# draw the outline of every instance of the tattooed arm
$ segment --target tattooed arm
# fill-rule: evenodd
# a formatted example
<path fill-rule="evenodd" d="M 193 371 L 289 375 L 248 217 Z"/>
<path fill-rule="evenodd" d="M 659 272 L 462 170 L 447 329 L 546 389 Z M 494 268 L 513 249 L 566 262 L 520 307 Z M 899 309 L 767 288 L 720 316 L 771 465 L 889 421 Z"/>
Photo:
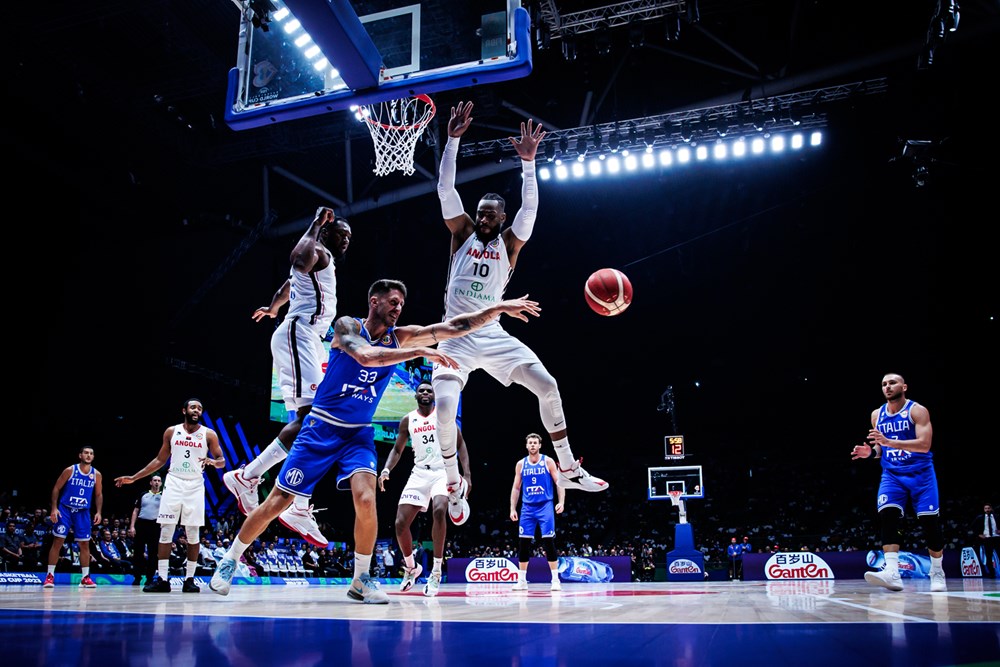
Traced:
<path fill-rule="evenodd" d="M 494 305 L 480 310 L 455 316 L 442 322 L 427 326 L 412 325 L 395 328 L 396 335 L 401 345 L 434 345 L 444 340 L 464 336 L 480 328 L 502 314 L 506 314 L 528 322 L 528 315 L 539 316 L 540 308 L 537 302 L 528 299 L 526 295 L 518 299 L 505 300 Z"/>

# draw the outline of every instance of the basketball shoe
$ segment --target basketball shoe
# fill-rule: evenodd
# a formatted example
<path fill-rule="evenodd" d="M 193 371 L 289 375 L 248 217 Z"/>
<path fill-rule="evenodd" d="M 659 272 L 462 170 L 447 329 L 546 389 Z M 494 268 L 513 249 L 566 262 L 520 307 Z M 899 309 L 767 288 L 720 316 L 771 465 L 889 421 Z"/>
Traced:
<path fill-rule="evenodd" d="M 930 575 L 930 592 L 947 592 L 947 586 L 944 572 L 940 570 L 939 571 L 931 570 Z"/>
<path fill-rule="evenodd" d="M 171 593 L 171 585 L 169 581 L 161 578 L 155 575 L 154 579 L 143 588 L 143 592 L 160 593 Z"/>
<path fill-rule="evenodd" d="M 79 586 L 81 588 L 96 588 L 97 584 L 93 581 L 89 575 L 83 577 L 80 581 Z"/>
<path fill-rule="evenodd" d="M 519 579 L 513 586 L 511 590 L 514 591 L 527 591 L 528 587 L 526 579 Z"/>
<path fill-rule="evenodd" d="M 182 592 L 187 593 L 200 593 L 200 588 L 195 581 L 193 577 L 187 577 L 183 583 Z"/>
<path fill-rule="evenodd" d="M 552 579 L 550 589 L 552 591 L 561 591 L 562 589 L 560 581 L 557 575 Z"/>
<path fill-rule="evenodd" d="M 424 596 L 429 597 L 434 597 L 438 595 L 441 583 L 441 573 L 432 571 L 432 572 L 428 578 L 423 591 Z"/>
<path fill-rule="evenodd" d="M 236 565 L 236 561 L 232 558 L 224 557 L 218 565 L 209 583 L 209 589 L 216 593 L 225 596 L 229 594 Z"/>
<path fill-rule="evenodd" d="M 43 586 L 43 588 L 54 588 L 55 582 L 54 575 L 51 573 L 47 573 Z"/>
<path fill-rule="evenodd" d="M 865 581 L 870 584 L 880 586 L 892 591 L 901 591 L 904 589 L 902 581 L 898 571 L 890 572 L 883 570 L 878 572 L 873 572 L 869 571 L 864 574 Z"/>
<path fill-rule="evenodd" d="M 465 497 L 467 489 L 464 479 L 461 477 L 457 485 L 449 484 L 447 488 L 449 507 L 448 506 L 449 517 L 453 524 L 458 525 L 462 525 L 468 520 L 470 513 L 470 507 Z"/>
<path fill-rule="evenodd" d="M 286 527 L 298 533 L 310 543 L 320 548 L 325 548 L 328 544 L 327 538 L 322 534 L 314 517 L 314 513 L 321 511 L 326 508 L 315 509 L 311 504 L 307 510 L 300 509 L 293 504 L 279 515 L 279 521 Z"/>
<path fill-rule="evenodd" d="M 422 572 L 422 565 L 418 563 L 411 569 L 404 566 L 404 575 L 401 583 L 399 589 L 400 592 L 406 592 L 413 586 L 417 577 L 419 577 Z"/>
<path fill-rule="evenodd" d="M 364 573 L 359 577 L 353 580 L 348 590 L 347 595 L 349 599 L 367 604 L 387 604 L 389 599 L 386 593 L 380 589 L 378 582 L 372 579 L 368 573 Z"/>
<path fill-rule="evenodd" d="M 260 479 L 248 480 L 243 477 L 243 465 L 239 469 L 226 472 L 223 476 L 223 481 L 226 487 L 236 498 L 240 511 L 245 515 L 247 515 L 259 506 L 259 499 L 257 489 Z"/>
<path fill-rule="evenodd" d="M 559 470 L 559 477 L 556 482 L 565 489 L 577 489 L 591 492 L 595 492 L 607 490 L 609 486 L 607 482 L 588 473 L 582 468 L 582 458 L 573 463 L 567 470 L 557 466 Z"/>

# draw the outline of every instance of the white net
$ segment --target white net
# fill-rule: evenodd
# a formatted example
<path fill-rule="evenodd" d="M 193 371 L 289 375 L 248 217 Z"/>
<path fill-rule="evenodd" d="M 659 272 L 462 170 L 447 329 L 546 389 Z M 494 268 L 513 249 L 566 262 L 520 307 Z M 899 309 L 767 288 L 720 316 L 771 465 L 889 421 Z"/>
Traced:
<path fill-rule="evenodd" d="M 381 102 L 361 107 L 361 114 L 371 133 L 375 151 L 375 164 L 374 173 L 379 176 L 384 176 L 393 171 L 399 170 L 410 176 L 414 173 L 414 156 L 415 146 L 427 125 L 434 116 L 436 110 L 433 102 L 427 95 L 417 95 L 412 97 Z"/>

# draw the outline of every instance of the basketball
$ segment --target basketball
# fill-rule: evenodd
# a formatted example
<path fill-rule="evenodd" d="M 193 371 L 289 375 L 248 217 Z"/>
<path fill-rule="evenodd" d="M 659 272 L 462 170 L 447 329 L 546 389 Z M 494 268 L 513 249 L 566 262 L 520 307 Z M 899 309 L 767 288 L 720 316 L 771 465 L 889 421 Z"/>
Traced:
<path fill-rule="evenodd" d="M 632 286 L 627 276 L 619 270 L 608 268 L 603 268 L 591 274 L 586 281 L 584 294 L 588 306 L 595 312 L 603 316 L 617 316 L 626 310 L 631 302 L 633 294 Z"/>

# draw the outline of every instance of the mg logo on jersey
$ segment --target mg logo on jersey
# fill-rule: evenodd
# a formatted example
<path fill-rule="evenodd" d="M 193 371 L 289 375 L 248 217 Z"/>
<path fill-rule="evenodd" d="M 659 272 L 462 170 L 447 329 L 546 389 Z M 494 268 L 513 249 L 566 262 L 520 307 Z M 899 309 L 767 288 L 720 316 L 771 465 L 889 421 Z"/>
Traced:
<path fill-rule="evenodd" d="M 304 476 L 303 472 L 297 468 L 292 468 L 285 473 L 285 482 L 292 486 L 297 486 L 302 483 Z"/>

